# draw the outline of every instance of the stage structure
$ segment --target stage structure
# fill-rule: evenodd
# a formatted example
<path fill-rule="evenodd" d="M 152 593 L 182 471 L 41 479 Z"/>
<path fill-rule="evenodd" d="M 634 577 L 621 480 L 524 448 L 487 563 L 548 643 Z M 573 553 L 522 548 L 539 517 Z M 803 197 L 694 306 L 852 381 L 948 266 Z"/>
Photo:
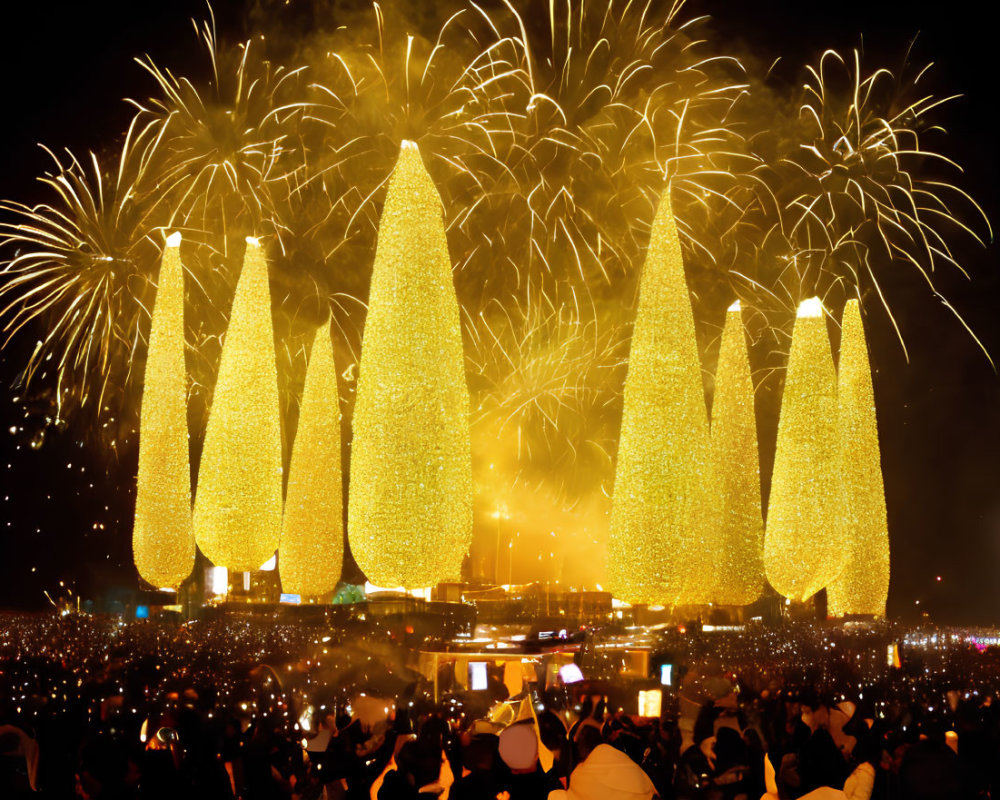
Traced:
<path fill-rule="evenodd" d="M 849 551 L 847 564 L 842 574 L 827 587 L 829 614 L 836 616 L 849 614 L 885 616 L 890 574 L 890 549 L 874 395 L 867 345 L 858 301 L 852 298 L 846 305 L 843 318 L 838 378 L 838 425 L 842 477 L 847 498 L 841 521 L 843 527 L 842 538 Z"/>
<path fill-rule="evenodd" d="M 343 553 L 343 517 L 339 392 L 329 325 L 325 323 L 316 330 L 307 370 L 295 440 L 292 452 L 278 557 L 278 567 L 283 592 L 312 598 L 332 592 L 335 588 L 342 569 Z"/>
<path fill-rule="evenodd" d="M 845 498 L 840 467 L 839 434 L 837 424 L 836 375 L 826 326 L 825 311 L 819 298 L 814 297 L 800 304 L 794 326 L 781 405 L 765 537 L 764 557 L 767 579 L 779 593 L 793 600 L 805 601 L 838 577 L 846 565 L 848 553 L 842 519 Z"/>
<path fill-rule="evenodd" d="M 692 309 L 668 187 L 664 188 L 653 224 L 641 279 L 637 312 L 630 350 L 609 535 L 607 568 L 611 593 L 625 602 L 668 605 L 709 603 L 714 597 L 715 565 L 720 562 L 720 502 L 710 448 L 708 418 Z"/>
<path fill-rule="evenodd" d="M 722 547 L 714 601 L 721 605 L 748 605 L 761 597 L 765 582 L 763 559 L 763 528 L 759 459 L 753 384 L 739 300 L 728 309 L 720 347 L 712 409 L 711 441 L 716 475 L 720 485 L 722 516 Z"/>
<path fill-rule="evenodd" d="M 180 253 L 181 233 L 169 235 L 162 257 L 152 315 L 141 402 L 138 475 L 133 540 L 134 561 L 141 578 L 158 588 L 177 588 L 192 572 L 195 561 L 195 545 L 192 523 L 190 469 L 187 415 L 187 374 L 185 360 L 184 306 L 184 281 Z"/>
<path fill-rule="evenodd" d="M 361 353 L 353 427 L 348 531 L 352 554 L 370 582 L 379 586 L 417 588 L 457 579 L 472 540 L 473 494 L 469 421 L 470 399 L 466 379 L 459 310 L 444 224 L 442 203 L 415 143 L 404 141 L 390 180 L 380 223 Z"/>
<path fill-rule="evenodd" d="M 196 543 L 208 559 L 232 572 L 257 570 L 274 555 L 279 543 L 282 515 L 282 440 L 268 269 L 258 240 L 248 236 L 243 266 L 235 293 L 206 430 L 204 446 L 199 469 L 194 516 Z"/>

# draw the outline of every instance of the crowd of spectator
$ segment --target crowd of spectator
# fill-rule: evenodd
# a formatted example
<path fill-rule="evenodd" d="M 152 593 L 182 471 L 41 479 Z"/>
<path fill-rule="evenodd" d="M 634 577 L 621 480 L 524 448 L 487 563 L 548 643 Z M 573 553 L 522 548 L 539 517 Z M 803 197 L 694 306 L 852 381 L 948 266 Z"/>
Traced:
<path fill-rule="evenodd" d="M 495 678 L 486 692 L 459 688 L 435 699 L 431 681 L 413 669 L 414 653 L 429 644 L 377 628 L 344 630 L 251 617 L 174 624 L 72 614 L 0 616 L 0 796 L 137 800 L 192 798 L 259 800 L 651 800 L 717 800 L 809 798 L 987 798 L 1000 788 L 1000 658 L 988 637 L 961 630 L 903 630 L 886 625 L 852 628 L 803 624 L 713 632 L 671 626 L 653 636 L 652 663 L 673 666 L 658 717 L 639 716 L 635 689 L 657 682 L 616 677 L 607 660 L 595 661 L 601 631 L 589 631 L 576 656 L 585 680 L 528 683 L 513 695 Z"/>

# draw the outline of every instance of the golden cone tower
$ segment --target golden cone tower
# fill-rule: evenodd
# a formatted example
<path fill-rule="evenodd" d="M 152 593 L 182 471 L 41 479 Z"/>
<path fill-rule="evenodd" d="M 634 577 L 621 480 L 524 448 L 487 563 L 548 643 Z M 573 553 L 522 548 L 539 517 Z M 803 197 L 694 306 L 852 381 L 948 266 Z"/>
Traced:
<path fill-rule="evenodd" d="M 794 326 L 781 405 L 765 537 L 764 557 L 767 579 L 780 594 L 797 601 L 805 601 L 835 579 L 845 567 L 848 553 L 839 519 L 844 505 L 837 424 L 836 377 L 822 304 L 818 298 L 812 298 L 800 304 Z"/>
<path fill-rule="evenodd" d="M 831 615 L 860 614 L 884 617 L 890 577 L 890 549 L 874 395 L 866 341 L 858 300 L 852 299 L 846 305 L 843 318 L 838 380 L 838 424 L 842 470 L 846 499 L 842 521 L 849 557 L 844 572 L 827 587 L 828 610 Z"/>
<path fill-rule="evenodd" d="M 200 549 L 215 565 L 227 567 L 231 571 L 256 571 L 275 554 L 280 538 L 282 511 L 282 447 L 275 350 L 267 265 L 257 239 L 248 239 L 242 270 L 236 289 L 209 415 L 199 470 L 194 514 L 195 538 Z"/>
<path fill-rule="evenodd" d="M 710 602 L 714 593 L 715 565 L 719 557 L 719 496 L 715 481 L 710 448 L 708 419 L 690 297 L 685 278 L 679 240 L 669 197 L 669 188 L 665 187 L 653 225 L 641 279 L 637 313 L 630 349 L 608 545 L 607 569 L 611 593 L 625 602 L 673 605 Z"/>
<path fill-rule="evenodd" d="M 282 591 L 308 597 L 315 597 L 334 591 L 341 572 L 343 553 L 341 446 L 339 397 L 332 343 L 328 326 L 323 324 L 316 332 L 307 369 L 298 425 L 291 458 L 278 561 Z"/>
<path fill-rule="evenodd" d="M 169 236 L 163 253 L 152 317 L 141 407 L 137 489 L 133 539 L 134 562 L 141 577 L 154 586 L 175 588 L 190 575 L 195 563 L 195 549 L 191 510 L 191 493 L 187 409 L 187 376 L 185 360 L 184 313 L 184 281 L 179 249 L 180 233 Z"/>
<path fill-rule="evenodd" d="M 765 583 L 763 559 L 763 527 L 758 446 L 753 386 L 740 306 L 738 300 L 727 312 L 716 373 L 711 432 L 713 459 L 722 499 L 722 543 L 715 602 L 724 605 L 747 605 L 759 599 Z"/>
<path fill-rule="evenodd" d="M 471 544 L 473 495 L 469 422 L 470 399 L 465 374 L 459 307 L 453 281 L 440 197 L 413 142 L 404 142 L 389 184 L 379 229 L 360 361 L 352 438 L 348 530 L 352 554 L 370 582 L 382 586 L 417 588 L 460 578 L 461 564 Z"/>

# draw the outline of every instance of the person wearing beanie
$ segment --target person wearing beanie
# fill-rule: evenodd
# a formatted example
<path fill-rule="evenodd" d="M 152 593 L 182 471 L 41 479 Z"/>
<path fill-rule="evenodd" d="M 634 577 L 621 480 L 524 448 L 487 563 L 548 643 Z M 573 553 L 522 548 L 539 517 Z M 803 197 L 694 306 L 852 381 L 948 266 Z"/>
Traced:
<path fill-rule="evenodd" d="M 610 745 L 600 743 L 571 774 L 568 790 L 557 789 L 549 793 L 548 800 L 652 800 L 656 794 L 653 783 L 643 770 L 625 754 Z"/>
<path fill-rule="evenodd" d="M 499 735 L 499 755 L 511 773 L 505 783 L 510 800 L 546 800 L 550 789 L 553 788 L 551 781 L 542 770 L 538 760 L 538 737 L 534 727 L 529 721 L 511 725 Z"/>

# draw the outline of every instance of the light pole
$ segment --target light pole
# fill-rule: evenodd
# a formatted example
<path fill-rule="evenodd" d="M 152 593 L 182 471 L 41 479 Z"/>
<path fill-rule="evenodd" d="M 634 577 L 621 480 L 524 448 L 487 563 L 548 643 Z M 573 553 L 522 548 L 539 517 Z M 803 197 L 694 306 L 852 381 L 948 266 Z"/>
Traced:
<path fill-rule="evenodd" d="M 506 504 L 502 502 L 498 502 L 496 509 L 492 515 L 496 520 L 497 524 L 495 547 L 494 576 L 494 583 L 499 584 L 499 560 L 501 533 L 501 520 L 509 518 L 508 508 Z"/>

